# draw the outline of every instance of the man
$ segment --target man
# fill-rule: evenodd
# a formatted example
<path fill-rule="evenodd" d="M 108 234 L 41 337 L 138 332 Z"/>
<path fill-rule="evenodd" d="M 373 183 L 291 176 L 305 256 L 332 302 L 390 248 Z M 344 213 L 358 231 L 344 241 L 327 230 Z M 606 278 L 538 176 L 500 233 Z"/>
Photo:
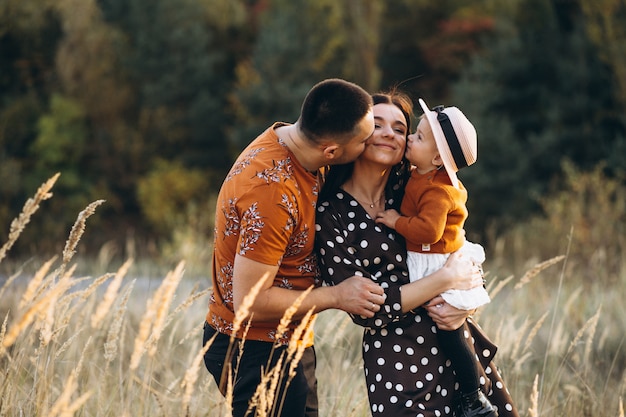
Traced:
<path fill-rule="evenodd" d="M 217 201 L 212 275 L 213 289 L 206 318 L 204 344 L 215 336 L 205 356 L 205 363 L 225 396 L 230 375 L 233 386 L 232 396 L 233 416 L 243 417 L 249 407 L 254 411 L 255 404 L 248 404 L 261 381 L 262 369 L 266 371 L 286 348 L 293 331 L 311 308 L 314 313 L 333 308 L 371 318 L 383 301 L 383 290 L 371 280 L 356 276 L 335 287 L 316 287 L 302 300 L 285 334 L 278 336 L 276 330 L 283 315 L 306 290 L 315 285 L 317 267 L 314 252 L 315 207 L 320 184 L 317 170 L 324 166 L 349 162 L 357 158 L 374 129 L 371 96 L 358 85 L 339 79 L 329 79 L 316 84 L 305 97 L 298 120 L 293 124 L 276 122 L 253 141 L 240 155 L 223 183 Z M 300 341 L 308 344 L 298 365 L 295 377 L 289 381 L 287 388 L 283 382 L 276 397 L 282 401 L 271 416 L 317 416 L 317 399 L 315 374 L 315 353 L 311 341 Z M 247 312 L 243 325 L 234 329 L 235 317 L 246 296 L 259 282 L 261 286 Z M 231 336 L 235 338 L 236 344 L 229 350 Z"/>

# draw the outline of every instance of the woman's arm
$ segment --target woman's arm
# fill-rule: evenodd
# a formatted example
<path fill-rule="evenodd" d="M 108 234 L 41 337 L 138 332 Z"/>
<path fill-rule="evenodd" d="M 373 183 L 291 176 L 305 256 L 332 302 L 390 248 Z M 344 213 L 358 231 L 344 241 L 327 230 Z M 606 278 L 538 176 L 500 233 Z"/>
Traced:
<path fill-rule="evenodd" d="M 400 288 L 401 283 L 409 281 L 405 263 L 402 268 L 400 261 L 404 259 L 405 252 L 403 246 L 398 242 L 389 238 L 380 228 L 376 231 L 372 220 L 361 218 L 357 220 L 348 212 L 356 207 L 341 201 L 334 201 L 333 203 L 323 202 L 319 204 L 316 222 L 315 240 L 322 282 L 333 287 L 354 276 L 364 277 L 381 286 L 385 293 L 384 303 L 379 307 L 373 306 L 374 318 L 351 313 L 352 321 L 361 326 L 371 328 L 380 328 L 391 322 L 401 320 L 407 316 L 402 312 Z M 360 228 L 365 221 L 368 227 Z M 371 240 L 375 237 L 386 240 Z M 380 244 L 389 244 L 383 248 Z"/>
<path fill-rule="evenodd" d="M 422 306 L 430 300 L 442 293 L 450 289 L 455 289 L 464 290 L 483 285 L 482 276 L 479 266 L 475 265 L 470 258 L 458 252 L 452 253 L 442 268 L 427 276 L 417 281 L 406 284 L 401 287 L 401 295 L 402 311 L 406 312 Z"/>
<path fill-rule="evenodd" d="M 407 313 L 421 306 L 429 300 L 449 289 L 467 289 L 482 285 L 482 279 L 478 267 L 473 267 L 470 259 L 462 254 L 453 254 L 441 269 L 420 280 L 407 284 L 408 274 L 405 261 L 406 253 L 403 244 L 395 239 L 391 239 L 388 232 L 372 230 L 371 221 L 358 220 L 356 228 L 354 218 L 348 214 L 349 209 L 356 210 L 347 203 L 335 201 L 333 205 L 323 201 L 318 208 L 316 223 L 316 246 L 322 280 L 330 285 L 336 285 L 354 275 L 370 278 L 384 289 L 386 298 L 379 311 L 377 308 L 373 319 L 352 314 L 352 318 L 355 323 L 365 327 L 384 327 L 387 323 L 404 319 Z"/>

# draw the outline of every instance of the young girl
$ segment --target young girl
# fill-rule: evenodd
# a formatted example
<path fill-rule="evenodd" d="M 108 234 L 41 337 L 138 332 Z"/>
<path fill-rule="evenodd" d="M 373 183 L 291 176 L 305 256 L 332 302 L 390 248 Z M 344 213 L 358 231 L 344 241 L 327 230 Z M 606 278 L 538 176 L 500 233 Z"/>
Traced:
<path fill-rule="evenodd" d="M 451 252 L 460 251 L 478 265 L 484 261 L 484 251 L 481 246 L 465 240 L 463 227 L 468 214 L 466 206 L 467 193 L 455 172 L 476 162 L 477 149 L 475 128 L 458 108 L 439 106 L 430 111 L 423 100 L 418 99 L 425 115 L 421 119 L 415 133 L 408 136 L 405 156 L 414 167 L 407 184 L 400 209 L 402 214 L 392 209 L 377 214 L 376 221 L 394 229 L 405 238 L 408 252 L 407 259 L 410 280 L 414 281 L 431 273 L 443 266 Z M 464 336 L 466 324 L 453 331 L 438 330 L 441 347 L 451 360 L 456 374 L 461 394 L 457 403 L 457 417 L 495 417 L 498 413 L 480 389 L 478 363 Z M 483 287 L 477 287 L 470 290 L 449 290 L 442 294 L 442 298 L 451 305 L 459 309 L 472 310 L 489 302 L 490 298 Z"/>

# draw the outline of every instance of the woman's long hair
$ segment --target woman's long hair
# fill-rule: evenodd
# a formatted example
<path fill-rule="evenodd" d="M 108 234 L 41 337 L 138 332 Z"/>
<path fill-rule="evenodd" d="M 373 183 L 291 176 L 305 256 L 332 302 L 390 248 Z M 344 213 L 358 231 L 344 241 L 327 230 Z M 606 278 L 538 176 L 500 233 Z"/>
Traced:
<path fill-rule="evenodd" d="M 392 167 L 388 181 L 385 188 L 385 197 L 392 208 L 399 209 L 401 200 L 404 193 L 404 186 L 410 174 L 410 164 L 403 155 L 402 161 Z M 324 201 L 334 195 L 341 186 L 351 177 L 354 167 L 354 162 L 350 163 L 330 166 L 324 169 L 323 182 L 319 197 L 319 201 Z M 392 104 L 399 108 L 404 115 L 407 126 L 407 137 L 411 129 L 411 120 L 413 112 L 413 104 L 410 98 L 405 94 L 395 89 L 389 91 L 377 93 L 372 95 L 374 105 L 379 104 Z"/>

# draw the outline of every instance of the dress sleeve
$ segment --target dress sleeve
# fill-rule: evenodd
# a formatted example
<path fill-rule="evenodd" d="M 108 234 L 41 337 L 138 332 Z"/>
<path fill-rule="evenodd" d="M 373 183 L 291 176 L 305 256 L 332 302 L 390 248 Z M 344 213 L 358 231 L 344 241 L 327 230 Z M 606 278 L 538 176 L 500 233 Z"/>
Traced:
<path fill-rule="evenodd" d="M 326 285 L 335 285 L 355 275 L 367 277 L 378 283 L 384 288 L 386 299 L 380 310 L 373 318 L 351 315 L 353 322 L 364 327 L 373 328 L 381 328 L 392 322 L 400 320 L 408 316 L 402 312 L 400 288 L 404 283 L 408 283 L 408 274 L 404 265 L 405 258 L 403 245 L 391 239 L 390 230 L 385 231 L 371 220 L 360 207 L 350 207 L 350 203 L 341 201 L 335 203 L 323 202 L 318 207 L 316 221 L 316 247 L 319 263 L 321 278 Z"/>

